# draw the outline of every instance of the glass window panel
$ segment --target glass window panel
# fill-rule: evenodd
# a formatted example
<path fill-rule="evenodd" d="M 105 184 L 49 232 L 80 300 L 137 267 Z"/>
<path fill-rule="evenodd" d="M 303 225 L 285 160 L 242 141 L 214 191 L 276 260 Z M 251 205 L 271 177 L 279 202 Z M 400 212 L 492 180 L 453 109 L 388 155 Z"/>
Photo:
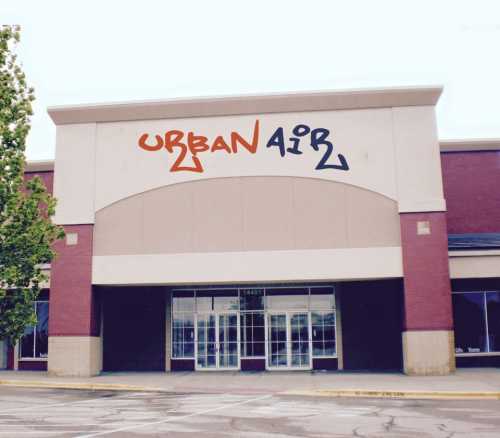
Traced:
<path fill-rule="evenodd" d="M 183 353 L 184 357 L 193 357 L 194 355 L 194 342 L 188 342 L 184 344 L 184 349 Z"/>
<path fill-rule="evenodd" d="M 335 325 L 335 313 L 328 313 L 323 315 L 324 324 L 327 325 Z"/>
<path fill-rule="evenodd" d="M 322 356 L 335 355 L 335 312 L 329 312 L 327 313 L 312 313 L 312 320 L 316 323 L 312 325 L 313 353 L 314 356 Z M 327 325 L 328 322 L 331 325 Z"/>
<path fill-rule="evenodd" d="M 329 310 L 335 308 L 335 296 L 333 292 L 333 288 L 329 287 L 321 287 L 319 288 L 311 288 L 310 303 L 310 308 L 313 310 L 323 310 L 321 309 Z"/>
<path fill-rule="evenodd" d="M 212 303 L 213 297 L 211 296 L 197 296 L 196 299 L 196 312 L 212 311 Z"/>
<path fill-rule="evenodd" d="M 264 327 L 265 323 L 264 322 L 264 313 L 252 313 L 252 323 L 254 327 Z"/>
<path fill-rule="evenodd" d="M 282 310 L 288 309 L 292 310 L 299 309 L 308 309 L 308 301 L 309 299 L 308 290 L 304 288 L 291 289 L 281 288 L 283 289 L 276 288 L 278 289 L 266 289 L 266 305 L 269 310 Z"/>
<path fill-rule="evenodd" d="M 307 325 L 302 325 L 299 331 L 299 339 L 302 341 L 307 341 L 309 337 L 309 329 Z"/>
<path fill-rule="evenodd" d="M 194 312 L 194 291 L 174 291 L 172 299 L 172 308 L 174 312 Z"/>
<path fill-rule="evenodd" d="M 253 356 L 265 356 L 265 343 L 263 342 L 257 342 L 253 343 Z"/>
<path fill-rule="evenodd" d="M 172 352 L 173 357 L 194 357 L 194 348 L 186 345 L 194 342 L 194 315 L 181 313 L 179 314 L 173 314 L 172 341 L 174 346 Z M 203 334 L 199 332 L 199 336 L 203 337 Z"/>
<path fill-rule="evenodd" d="M 35 350 L 35 357 L 46 358 L 48 354 L 48 328 L 49 306 L 49 302 L 37 302 L 36 305 L 37 320 Z"/>
<path fill-rule="evenodd" d="M 323 326 L 319 325 L 314 325 L 316 326 L 312 326 L 312 340 L 315 341 L 322 341 L 324 338 L 324 330 Z"/>
<path fill-rule="evenodd" d="M 333 326 L 324 326 L 324 339 L 327 340 L 334 340 L 335 338 L 335 327 Z"/>
<path fill-rule="evenodd" d="M 324 355 L 324 345 L 323 341 L 313 341 L 313 355 L 318 356 Z"/>
<path fill-rule="evenodd" d="M 194 330 L 194 314 L 184 314 L 183 317 L 183 323 L 185 327 L 193 328 Z"/>
<path fill-rule="evenodd" d="M 240 311 L 259 310 L 264 310 L 264 289 L 240 289 Z"/>
<path fill-rule="evenodd" d="M 20 357 L 29 358 L 34 357 L 34 326 L 30 326 L 25 328 L 24 334 L 19 343 L 20 351 Z"/>
<path fill-rule="evenodd" d="M 324 342 L 324 355 L 334 355 L 336 354 L 335 345 L 335 341 L 333 340 L 329 340 Z"/>
<path fill-rule="evenodd" d="M 241 350 L 243 356 L 265 356 L 264 342 L 265 338 L 264 313 L 262 312 L 249 312 L 247 313 L 242 313 L 240 318 L 241 330 L 240 329 L 241 337 Z"/>
<path fill-rule="evenodd" d="M 174 342 L 173 345 L 172 354 L 173 352 L 173 357 L 182 357 L 182 344 L 180 343 Z"/>
<path fill-rule="evenodd" d="M 500 292 L 486 292 L 487 313 L 488 321 L 489 349 L 490 352 L 500 352 Z"/>
<path fill-rule="evenodd" d="M 220 291 L 213 291 L 214 297 L 214 310 L 217 311 L 238 310 L 239 306 L 238 290 L 222 290 Z"/>
<path fill-rule="evenodd" d="M 301 342 L 300 344 L 300 348 L 301 354 L 308 354 L 309 350 L 309 343 L 307 342 Z"/>
<path fill-rule="evenodd" d="M 323 325 L 323 315 L 319 313 L 312 312 L 311 315 L 311 321 L 313 326 Z"/>
<path fill-rule="evenodd" d="M 183 341 L 186 342 L 193 342 L 194 340 L 194 328 L 192 327 L 187 327 L 185 326 L 183 330 Z"/>
<path fill-rule="evenodd" d="M 473 353 L 486 351 L 485 313 L 484 298 L 484 293 L 456 293 L 452 295 L 453 309 L 455 329 L 455 341 L 456 353 Z"/>

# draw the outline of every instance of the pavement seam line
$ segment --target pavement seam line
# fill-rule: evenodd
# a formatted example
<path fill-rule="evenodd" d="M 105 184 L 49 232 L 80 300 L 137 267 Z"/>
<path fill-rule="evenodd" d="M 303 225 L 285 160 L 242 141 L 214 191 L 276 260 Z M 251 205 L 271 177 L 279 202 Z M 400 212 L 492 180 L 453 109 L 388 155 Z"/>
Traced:
<path fill-rule="evenodd" d="M 140 425 L 127 426 L 127 427 L 116 429 L 109 431 L 104 431 L 96 433 L 87 434 L 83 435 L 79 435 L 75 438 L 91 438 L 104 435 L 120 432 L 128 430 L 137 429 L 143 427 L 151 426 L 168 423 L 168 422 L 181 420 L 192 417 L 206 414 L 207 413 L 213 412 L 245 404 L 255 401 L 257 401 L 272 397 L 272 395 L 268 394 L 263 396 L 244 400 L 239 402 L 227 404 L 213 408 L 208 409 L 201 411 L 194 412 L 189 414 L 183 415 L 176 417 L 170 417 L 166 419 L 148 423 L 144 423 Z"/>
<path fill-rule="evenodd" d="M 37 409 L 61 406 L 72 405 L 79 403 L 81 403 L 93 401 L 97 401 L 105 399 L 104 397 L 99 397 L 97 398 L 87 399 L 83 400 L 79 400 L 68 402 L 56 403 L 48 405 L 42 405 L 30 406 L 19 408 L 12 408 L 5 410 L 0 411 L 0 417 L 3 416 L 15 415 L 15 411 L 35 410 Z M 120 397 L 114 397 L 115 400 Z"/>

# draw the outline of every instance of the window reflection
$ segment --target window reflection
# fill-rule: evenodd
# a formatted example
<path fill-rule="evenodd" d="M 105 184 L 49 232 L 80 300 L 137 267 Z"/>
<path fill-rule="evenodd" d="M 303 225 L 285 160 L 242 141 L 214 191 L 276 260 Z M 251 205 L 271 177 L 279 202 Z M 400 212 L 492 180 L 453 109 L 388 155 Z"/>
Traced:
<path fill-rule="evenodd" d="M 474 292 L 454 293 L 452 297 L 455 334 L 455 350 L 457 354 L 493 352 L 500 351 L 500 293 L 496 291 L 492 292 Z"/>
<path fill-rule="evenodd" d="M 23 335 L 19 342 L 19 358 L 46 358 L 48 354 L 48 328 L 49 306 L 48 301 L 35 301 L 33 304 L 34 310 L 37 320 L 36 325 L 26 327 Z"/>

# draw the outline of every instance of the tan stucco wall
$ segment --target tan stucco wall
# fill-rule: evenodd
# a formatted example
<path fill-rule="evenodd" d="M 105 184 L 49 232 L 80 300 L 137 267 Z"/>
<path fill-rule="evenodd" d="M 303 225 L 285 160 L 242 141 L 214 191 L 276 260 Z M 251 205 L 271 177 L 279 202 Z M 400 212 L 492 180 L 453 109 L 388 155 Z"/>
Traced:
<path fill-rule="evenodd" d="M 450 268 L 450 278 L 454 279 L 469 278 L 487 278 L 500 277 L 500 251 L 494 250 L 488 250 L 484 251 L 456 251 L 450 252 L 449 264 Z"/>
<path fill-rule="evenodd" d="M 397 201 L 400 212 L 443 211 L 445 207 L 442 190 L 441 173 L 434 106 L 441 89 L 411 89 L 350 90 L 343 92 L 257 97 L 258 105 L 252 106 L 249 99 L 243 96 L 211 100 L 190 101 L 188 106 L 194 111 L 186 111 L 181 102 L 144 102 L 131 105 L 107 105 L 96 107 L 51 109 L 57 125 L 54 195 L 58 200 L 55 222 L 61 224 L 75 224 L 94 223 L 96 212 L 128 197 L 169 185 L 204 179 L 239 176 L 259 176 L 310 177 L 339 182 L 374 191 Z M 206 136 L 212 141 L 218 134 L 227 139 L 234 130 L 248 139 L 252 135 L 256 120 L 260 121 L 259 147 L 255 154 L 243 150 L 237 153 L 199 153 L 204 169 L 202 173 L 184 171 L 170 172 L 171 167 L 179 152 L 169 153 L 164 149 L 148 153 L 138 146 L 138 139 L 145 133 L 153 138 L 170 130 L 180 130 Z M 326 149 L 314 151 L 303 137 L 301 155 L 281 157 L 276 148 L 267 148 L 266 143 L 278 127 L 283 127 L 287 143 L 292 131 L 298 124 L 306 124 L 312 128 L 328 128 L 334 148 L 333 161 L 337 154 L 343 154 L 349 164 L 349 171 L 316 170 L 316 165 Z M 82 111 L 90 117 L 78 117 Z"/>
<path fill-rule="evenodd" d="M 63 126 L 58 126 L 56 136 L 56 156 L 54 170 L 54 195 L 58 201 L 54 219 L 55 223 L 64 225 L 75 224 L 85 224 L 94 223 L 95 181 L 96 162 L 95 157 L 95 149 L 96 123 L 88 123 Z"/>
<path fill-rule="evenodd" d="M 406 331 L 402 333 L 403 341 L 403 350 L 404 372 L 409 375 L 446 375 L 455 371 L 454 336 L 454 331 L 438 330 L 432 331 Z"/>
<path fill-rule="evenodd" d="M 391 247 L 400 245 L 399 219 L 396 202 L 373 192 L 344 184 L 315 179 L 284 177 L 237 177 L 207 180 L 173 185 L 150 191 L 122 200 L 97 212 L 94 239 L 94 255 L 157 254 L 200 252 L 210 252 L 375 247 Z"/>
<path fill-rule="evenodd" d="M 50 375 L 61 376 L 68 376 L 87 377 L 96 375 L 100 373 L 102 369 L 102 348 L 101 337 L 83 336 L 49 336 L 48 371 Z"/>

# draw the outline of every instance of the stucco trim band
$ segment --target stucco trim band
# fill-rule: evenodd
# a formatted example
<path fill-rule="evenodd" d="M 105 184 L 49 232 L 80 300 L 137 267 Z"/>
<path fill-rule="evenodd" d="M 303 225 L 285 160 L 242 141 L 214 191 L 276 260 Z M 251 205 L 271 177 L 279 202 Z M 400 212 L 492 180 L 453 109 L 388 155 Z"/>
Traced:
<path fill-rule="evenodd" d="M 186 253 L 147 255 L 93 256 L 92 283 L 96 285 L 147 285 L 261 282 L 286 281 L 312 281 L 390 278 L 398 278 L 403 276 L 401 246 L 391 247 L 357 248 L 312 250 L 262 251 L 206 253 Z"/>
<path fill-rule="evenodd" d="M 80 123 L 142 120 L 233 115 L 317 111 L 355 109 L 368 108 L 387 108 L 391 107 L 435 105 L 443 91 L 441 86 L 416 86 L 370 89 L 356 89 L 337 91 L 322 91 L 278 93 L 216 97 L 205 97 L 113 103 L 48 107 L 48 113 L 56 125 Z"/>
<path fill-rule="evenodd" d="M 449 261 L 450 277 L 451 279 L 472 278 L 485 278 L 500 277 L 500 255 L 498 254 L 467 255 L 459 254 L 461 255 L 450 254 Z"/>
<path fill-rule="evenodd" d="M 500 150 L 500 139 L 491 139 L 468 139 L 440 140 L 440 148 L 441 152 L 467 152 L 490 151 L 495 151 Z"/>

